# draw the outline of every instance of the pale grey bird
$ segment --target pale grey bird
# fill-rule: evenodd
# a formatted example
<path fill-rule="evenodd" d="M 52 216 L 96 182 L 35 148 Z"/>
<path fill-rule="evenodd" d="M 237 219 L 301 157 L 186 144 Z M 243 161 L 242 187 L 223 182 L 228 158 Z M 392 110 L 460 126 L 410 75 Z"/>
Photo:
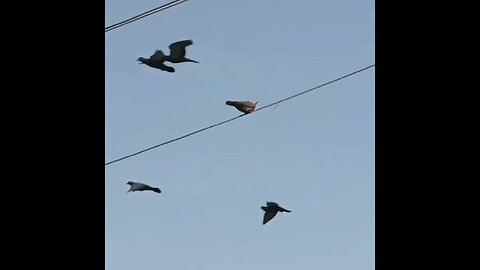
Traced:
<path fill-rule="evenodd" d="M 200 62 L 185 57 L 186 53 L 186 47 L 193 44 L 193 40 L 184 40 L 172 43 L 169 47 L 170 51 L 170 55 L 165 55 L 162 51 L 157 49 L 154 54 L 148 58 L 140 57 L 136 60 L 142 63 L 154 68 L 173 73 L 175 70 L 174 68 L 166 65 L 163 63 L 166 61 L 173 63 L 191 62 L 198 63 Z"/>
<path fill-rule="evenodd" d="M 236 109 L 246 114 L 252 113 L 255 109 L 257 104 L 258 104 L 258 100 L 257 102 L 245 101 L 226 101 L 226 103 L 224 104 L 235 107 Z"/>
<path fill-rule="evenodd" d="M 263 225 L 264 225 L 268 222 L 275 217 L 278 212 L 286 212 L 290 213 L 291 211 L 279 206 L 277 203 L 273 202 L 266 202 L 266 205 L 268 206 L 261 206 L 261 209 L 265 211 L 263 219 Z"/>
<path fill-rule="evenodd" d="M 157 193 L 161 193 L 161 191 L 159 188 L 150 186 L 146 184 L 138 182 L 128 181 L 127 184 L 130 185 L 130 189 L 126 192 L 144 191 L 153 191 Z"/>

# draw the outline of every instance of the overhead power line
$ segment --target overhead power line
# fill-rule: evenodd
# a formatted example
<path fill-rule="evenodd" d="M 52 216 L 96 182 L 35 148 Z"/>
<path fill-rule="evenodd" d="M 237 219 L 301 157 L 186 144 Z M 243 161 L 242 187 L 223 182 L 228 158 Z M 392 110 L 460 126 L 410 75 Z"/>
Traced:
<path fill-rule="evenodd" d="M 190 0 L 175 0 L 173 1 L 168 3 L 150 10 L 142 13 L 133 17 L 117 23 L 111 25 L 105 28 L 105 32 L 107 32 L 123 26 L 146 17 L 167 9 L 182 3 L 189 1 Z"/>
<path fill-rule="evenodd" d="M 176 138 L 153 146 L 120 158 L 114 160 L 109 162 L 105 163 L 105 166 L 115 163 L 120 161 L 140 154 L 154 149 L 165 145 L 185 138 L 201 132 L 227 123 L 231 121 L 235 120 L 248 114 L 243 114 L 209 126 L 195 131 Z M 366 70 L 371 68 L 375 66 L 375 64 L 373 64 L 338 78 L 317 86 L 309 89 L 288 97 L 267 105 L 256 109 L 253 113 L 254 113 L 267 108 L 278 104 L 294 98 L 312 91 L 335 82 L 339 81 L 348 77 Z"/>

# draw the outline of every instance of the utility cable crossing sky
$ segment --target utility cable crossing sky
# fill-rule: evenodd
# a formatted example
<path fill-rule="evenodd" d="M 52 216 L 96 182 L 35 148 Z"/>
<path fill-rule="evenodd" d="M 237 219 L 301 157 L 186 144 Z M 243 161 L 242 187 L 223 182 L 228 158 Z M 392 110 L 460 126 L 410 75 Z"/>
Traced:
<path fill-rule="evenodd" d="M 173 1 L 163 5 L 147 11 L 133 17 L 106 27 L 105 28 L 105 32 L 108 32 L 115 29 L 126 25 L 146 17 L 167 9 L 185 2 L 190 1 L 188 0 L 175 0 Z"/>
<path fill-rule="evenodd" d="M 223 121 L 209 126 L 195 131 L 184 135 L 156 145 L 147 148 L 123 157 L 105 163 L 105 166 L 124 160 L 143 153 L 165 145 L 175 142 L 193 135 L 212 128 L 222 125 L 247 115 L 248 114 L 243 114 Z M 277 105 L 281 103 L 297 97 L 325 86 L 341 80 L 374 67 L 376 65 L 374 64 L 368 66 L 328 82 L 314 87 L 288 97 L 256 109 L 253 113 L 260 111 L 269 107 Z"/>

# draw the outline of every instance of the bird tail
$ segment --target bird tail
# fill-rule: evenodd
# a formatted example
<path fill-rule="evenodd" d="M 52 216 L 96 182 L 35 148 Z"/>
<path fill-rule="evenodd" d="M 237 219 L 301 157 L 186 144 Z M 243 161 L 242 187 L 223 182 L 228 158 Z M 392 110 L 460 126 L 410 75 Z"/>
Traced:
<path fill-rule="evenodd" d="M 284 212 L 286 212 L 290 213 L 292 211 L 285 209 L 284 208 Z"/>
<path fill-rule="evenodd" d="M 152 188 L 152 192 L 153 191 L 157 193 L 161 193 L 161 190 L 158 188 Z"/>
<path fill-rule="evenodd" d="M 191 62 L 198 63 L 200 62 L 187 58 L 183 59 L 187 62 Z"/>

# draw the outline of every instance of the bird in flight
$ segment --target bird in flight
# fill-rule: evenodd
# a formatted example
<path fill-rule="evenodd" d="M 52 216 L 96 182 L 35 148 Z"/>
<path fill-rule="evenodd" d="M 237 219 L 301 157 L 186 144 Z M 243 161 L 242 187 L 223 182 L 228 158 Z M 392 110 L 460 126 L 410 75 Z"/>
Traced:
<path fill-rule="evenodd" d="M 164 64 L 165 61 L 173 63 L 191 62 L 198 63 L 200 62 L 185 57 L 186 53 L 186 47 L 193 44 L 193 40 L 183 40 L 181 41 L 175 42 L 169 45 L 170 55 L 165 55 L 162 51 L 157 49 L 153 55 L 148 58 L 140 57 L 136 60 L 140 62 L 139 64 L 145 64 L 148 66 L 172 73 L 176 70 L 172 67 Z"/>
<path fill-rule="evenodd" d="M 226 103 L 224 104 L 235 107 L 236 109 L 246 114 L 252 113 L 255 109 L 256 106 L 258 102 L 244 101 L 226 101 Z"/>
<path fill-rule="evenodd" d="M 150 186 L 146 184 L 138 182 L 128 181 L 127 184 L 130 185 L 130 189 L 126 192 L 144 191 L 153 191 L 157 193 L 161 193 L 161 191 L 159 188 Z"/>
<path fill-rule="evenodd" d="M 273 202 L 266 202 L 266 205 L 268 206 L 261 206 L 261 209 L 265 211 L 263 219 L 263 225 L 264 225 L 276 216 L 278 212 L 286 212 L 290 213 L 291 211 L 284 208 L 278 205 L 277 203 Z"/>

